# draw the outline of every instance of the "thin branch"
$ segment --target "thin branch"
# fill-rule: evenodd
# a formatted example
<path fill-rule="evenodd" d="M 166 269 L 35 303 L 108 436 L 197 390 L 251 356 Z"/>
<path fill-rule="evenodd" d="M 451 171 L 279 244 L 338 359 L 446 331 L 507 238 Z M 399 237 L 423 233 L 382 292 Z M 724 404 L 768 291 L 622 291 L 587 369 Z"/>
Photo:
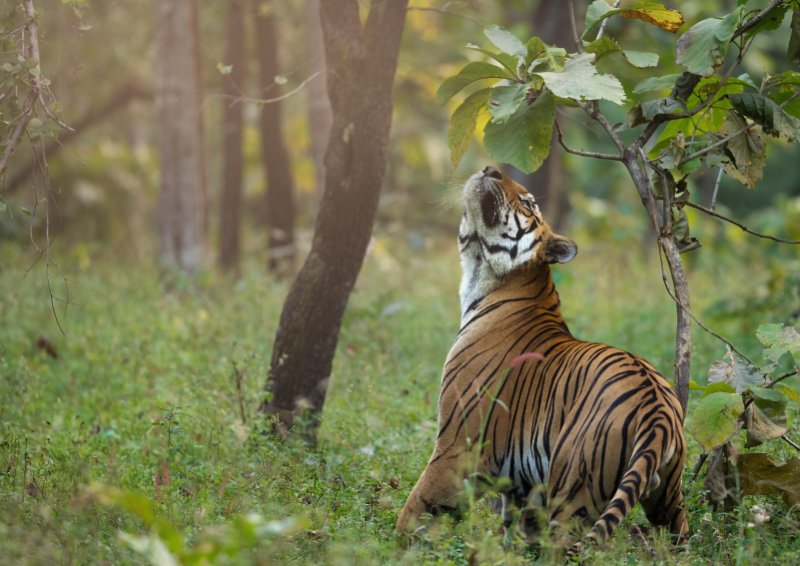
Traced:
<path fill-rule="evenodd" d="M 752 18 L 748 20 L 738 29 L 736 31 L 732 37 L 731 41 L 736 39 L 757 25 L 767 17 L 771 11 L 778 7 L 778 5 L 782 4 L 783 0 L 772 0 L 769 5 L 765 7 L 762 11 Z"/>
<path fill-rule="evenodd" d="M 571 29 L 576 48 L 578 52 L 582 52 L 582 43 L 579 35 L 577 29 L 576 17 L 575 12 L 574 4 L 573 0 L 569 0 L 569 7 L 568 5 L 569 12 Z"/>
<path fill-rule="evenodd" d="M 696 152 L 685 157 L 680 161 L 678 165 L 686 163 L 694 159 L 702 156 L 712 151 L 718 147 L 725 144 L 740 135 L 745 133 L 757 124 L 752 123 L 744 126 L 735 132 L 726 136 Z"/>
<path fill-rule="evenodd" d="M 29 97 L 21 116 L 17 118 L 18 122 L 14 130 L 6 143 L 5 151 L 0 159 L 0 175 L 4 172 L 11 156 L 19 142 L 21 137 L 33 115 L 34 104 Z"/>
<path fill-rule="evenodd" d="M 790 240 L 779 238 L 773 236 L 760 233 L 752 230 L 737 221 L 716 212 L 701 205 L 690 202 L 685 202 L 686 206 L 693 208 L 711 216 L 732 224 L 738 227 L 745 232 L 757 237 L 770 240 L 781 243 L 796 245 L 800 245 L 800 240 Z"/>
<path fill-rule="evenodd" d="M 797 444 L 785 435 L 782 435 L 781 438 L 783 440 L 795 449 L 795 450 L 800 451 L 800 445 Z"/>
<path fill-rule="evenodd" d="M 263 99 L 222 94 L 209 96 L 209 98 L 221 98 L 231 100 L 231 105 L 233 105 L 244 102 L 248 102 L 258 104 L 269 104 L 279 102 L 289 98 L 302 90 L 310 82 L 323 73 L 323 71 L 316 71 L 304 80 L 296 87 L 290 91 L 276 97 L 268 99 Z"/>
<path fill-rule="evenodd" d="M 710 210 L 714 210 L 716 203 L 717 196 L 721 181 L 724 169 L 723 167 L 720 167 L 716 178 L 711 200 Z"/>
<path fill-rule="evenodd" d="M 764 385 L 765 388 L 770 388 L 788 378 L 798 374 L 800 370 L 796 369 L 785 373 Z"/>
<path fill-rule="evenodd" d="M 601 23 L 600 28 L 596 37 L 596 40 L 601 38 L 604 34 L 609 18 L 605 18 Z M 612 9 L 617 9 L 621 3 L 621 0 L 616 0 L 613 5 Z"/>
<path fill-rule="evenodd" d="M 621 139 L 614 130 L 613 126 L 602 113 L 600 113 L 597 101 L 592 101 L 587 104 L 579 104 L 586 114 L 603 127 L 603 128 L 622 155 L 625 151 L 625 147 Z"/>
<path fill-rule="evenodd" d="M 566 145 L 563 138 L 563 133 L 557 120 L 555 123 L 557 134 L 558 142 L 566 152 L 576 155 L 601 159 L 619 161 L 623 161 L 622 155 L 616 155 L 573 149 Z"/>

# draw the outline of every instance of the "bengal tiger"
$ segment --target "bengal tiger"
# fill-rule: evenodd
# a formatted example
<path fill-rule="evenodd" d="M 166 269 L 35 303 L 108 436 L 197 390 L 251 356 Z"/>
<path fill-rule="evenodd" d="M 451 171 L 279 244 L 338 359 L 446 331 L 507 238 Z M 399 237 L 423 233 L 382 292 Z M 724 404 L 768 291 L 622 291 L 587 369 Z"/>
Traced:
<path fill-rule="evenodd" d="M 638 501 L 652 525 L 669 527 L 675 541 L 685 543 L 688 529 L 680 480 L 686 457 L 682 407 L 667 381 L 644 359 L 611 346 L 577 340 L 571 334 L 560 312 L 560 301 L 551 276 L 550 264 L 568 262 L 578 253 L 574 241 L 554 233 L 542 217 L 532 194 L 495 168 L 489 167 L 469 178 L 463 189 L 464 210 L 458 237 L 463 274 L 460 286 L 461 327 L 445 363 L 440 387 L 438 435 L 432 455 L 400 513 L 396 525 L 399 532 L 413 532 L 421 514 L 456 508 L 467 472 L 509 486 L 503 497 L 504 527 L 510 527 L 513 507 L 532 509 L 545 513 L 554 529 L 574 522 L 592 526 L 586 539 L 602 543 Z M 569 552 L 579 552 L 583 543 L 578 541 Z"/>

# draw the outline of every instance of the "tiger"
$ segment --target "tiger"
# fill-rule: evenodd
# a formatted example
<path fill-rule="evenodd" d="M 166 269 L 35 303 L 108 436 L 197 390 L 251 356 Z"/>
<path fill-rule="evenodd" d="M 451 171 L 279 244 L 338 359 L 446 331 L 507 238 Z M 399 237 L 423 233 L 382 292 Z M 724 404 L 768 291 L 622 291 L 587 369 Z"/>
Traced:
<path fill-rule="evenodd" d="M 668 382 L 644 359 L 615 347 L 574 339 L 562 315 L 550 265 L 569 262 L 578 252 L 574 241 L 555 233 L 542 216 L 534 198 L 525 188 L 491 165 L 470 177 L 461 191 L 464 207 L 458 239 L 463 274 L 460 285 L 461 325 L 443 368 L 438 409 L 438 434 L 432 454 L 397 518 L 396 529 L 403 534 L 415 532 L 422 514 L 456 509 L 468 475 L 506 487 L 502 495 L 503 528 L 510 529 L 515 512 L 522 511 L 519 526 L 533 537 L 538 527 L 530 517 L 543 514 L 553 532 L 577 524 L 582 534 L 567 553 L 580 553 L 585 542 L 602 543 L 638 501 L 653 526 L 668 527 L 675 543 L 685 544 L 688 534 L 681 479 L 686 457 L 682 407 Z"/>

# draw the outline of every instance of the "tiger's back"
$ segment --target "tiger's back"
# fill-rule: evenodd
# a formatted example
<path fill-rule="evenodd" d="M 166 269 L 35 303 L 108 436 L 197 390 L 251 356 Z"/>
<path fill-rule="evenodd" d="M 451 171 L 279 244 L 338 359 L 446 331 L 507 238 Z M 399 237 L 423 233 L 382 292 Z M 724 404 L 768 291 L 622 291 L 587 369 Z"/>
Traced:
<path fill-rule="evenodd" d="M 500 206 L 515 196 L 522 200 L 521 187 L 504 179 L 500 190 L 493 190 L 491 203 L 480 190 L 486 182 L 484 175 L 479 181 L 479 205 L 470 219 L 465 212 L 460 238 L 464 278 L 462 282 L 462 327 L 449 354 L 443 371 L 439 408 L 439 433 L 434 451 L 398 520 L 398 528 L 406 531 L 420 513 L 455 506 L 461 482 L 466 472 L 509 480 L 508 498 L 521 507 L 530 505 L 547 511 L 553 526 L 567 523 L 572 517 L 595 522 L 590 538 L 603 540 L 637 501 L 641 501 L 651 523 L 668 526 L 678 540 L 684 540 L 687 530 L 681 490 L 681 474 L 685 459 L 681 406 L 669 385 L 649 363 L 634 355 L 606 345 L 575 340 L 561 316 L 559 299 L 550 274 L 550 259 L 571 258 L 575 251 L 572 242 L 552 233 L 533 206 L 511 207 L 494 216 L 485 209 Z M 474 225 L 499 232 L 496 243 Z M 505 264 L 488 255 L 493 252 L 509 256 Z"/>

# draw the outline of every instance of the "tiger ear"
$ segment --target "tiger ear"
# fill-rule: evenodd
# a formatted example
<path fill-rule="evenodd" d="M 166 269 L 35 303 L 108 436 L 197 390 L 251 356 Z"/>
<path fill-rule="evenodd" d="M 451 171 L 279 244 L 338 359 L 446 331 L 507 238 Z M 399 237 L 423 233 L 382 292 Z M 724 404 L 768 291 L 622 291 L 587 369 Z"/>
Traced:
<path fill-rule="evenodd" d="M 573 259 L 577 253 L 577 245 L 571 239 L 555 234 L 553 234 L 545 243 L 543 255 L 544 261 L 548 263 L 566 263 Z"/>

